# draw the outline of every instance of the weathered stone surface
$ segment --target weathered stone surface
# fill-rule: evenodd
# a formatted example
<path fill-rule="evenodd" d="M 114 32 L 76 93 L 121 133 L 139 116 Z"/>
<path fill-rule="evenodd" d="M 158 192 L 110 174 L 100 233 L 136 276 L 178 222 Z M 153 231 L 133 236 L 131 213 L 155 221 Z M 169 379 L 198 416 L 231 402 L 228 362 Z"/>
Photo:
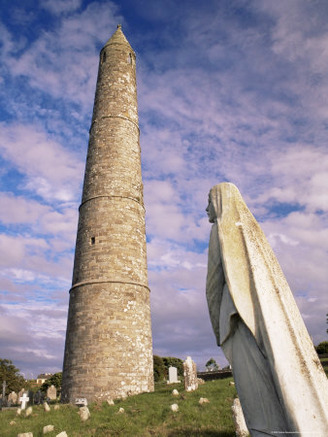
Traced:
<path fill-rule="evenodd" d="M 170 407 L 170 409 L 174 412 L 175 412 L 179 411 L 179 407 L 178 404 L 172 404 Z"/>
<path fill-rule="evenodd" d="M 25 413 L 26 417 L 30 416 L 32 414 L 33 410 L 33 409 L 31 406 L 27 408 Z"/>
<path fill-rule="evenodd" d="M 249 436 L 249 434 L 240 402 L 239 398 L 235 398 L 233 404 L 232 409 L 236 435 L 238 437 L 245 437 Z"/>
<path fill-rule="evenodd" d="M 33 433 L 31 432 L 27 432 L 25 433 L 21 433 L 17 434 L 17 437 L 33 437 Z"/>
<path fill-rule="evenodd" d="M 46 434 L 51 432 L 54 431 L 54 425 L 47 425 L 43 427 L 43 434 Z"/>
<path fill-rule="evenodd" d="M 68 437 L 67 433 L 65 432 L 67 431 L 64 431 L 60 432 L 60 433 L 55 436 L 57 437 Z"/>
<path fill-rule="evenodd" d="M 185 390 L 188 391 L 193 391 L 197 389 L 198 387 L 197 372 L 197 368 L 195 362 L 190 358 L 192 357 L 187 357 L 183 364 L 184 372 L 184 382 Z"/>
<path fill-rule="evenodd" d="M 206 292 L 212 325 L 218 343 L 224 352 L 232 367 L 236 386 L 247 424 L 251 432 L 259 434 L 269 432 L 280 434 L 305 434 L 326 435 L 328 427 L 328 381 L 296 304 L 286 279 L 271 247 L 259 225 L 245 203 L 237 187 L 230 183 L 222 183 L 212 188 L 209 195 L 208 216 L 212 225 L 208 254 L 208 267 Z"/>
<path fill-rule="evenodd" d="M 122 398 L 129 395 L 153 390 L 153 364 L 149 293 L 147 271 L 145 225 L 145 215 L 141 169 L 136 87 L 135 55 L 120 28 L 105 45 L 100 54 L 99 70 L 86 166 L 82 202 L 80 209 L 73 277 L 70 299 L 63 373 L 62 402 L 74 402 L 75 398 L 85 397 L 90 401 Z"/>
<path fill-rule="evenodd" d="M 48 403 L 46 402 L 44 402 L 43 406 L 45 411 L 48 412 L 51 410 L 51 409 Z"/>
<path fill-rule="evenodd" d="M 53 408 L 55 409 L 53 410 L 59 410 L 60 409 L 60 405 L 59 404 L 55 404 Z"/>
<path fill-rule="evenodd" d="M 125 413 L 125 409 L 122 407 L 120 407 L 118 411 L 119 414 L 121 414 Z"/>
<path fill-rule="evenodd" d="M 90 417 L 90 412 L 87 406 L 84 406 L 79 409 L 78 413 L 80 417 L 83 422 L 89 419 Z"/>
<path fill-rule="evenodd" d="M 172 395 L 175 396 L 179 396 L 179 393 L 177 389 L 175 389 L 172 391 Z"/>
<path fill-rule="evenodd" d="M 17 404 L 18 400 L 18 396 L 16 392 L 12 391 L 8 396 L 8 402 L 12 404 Z"/>
<path fill-rule="evenodd" d="M 18 408 L 16 412 L 17 415 L 21 415 L 22 410 L 20 409 L 22 408 Z"/>
<path fill-rule="evenodd" d="M 52 386 L 48 387 L 47 392 L 47 398 L 49 398 L 51 400 L 56 400 L 57 396 L 57 390 L 55 386 L 54 385 L 50 385 Z"/>
<path fill-rule="evenodd" d="M 172 366 L 170 366 L 168 370 L 169 376 L 168 382 L 169 384 L 178 383 L 178 375 L 177 368 Z"/>
<path fill-rule="evenodd" d="M 201 405 L 204 404 L 211 402 L 206 398 L 201 397 L 199 400 L 199 404 Z"/>

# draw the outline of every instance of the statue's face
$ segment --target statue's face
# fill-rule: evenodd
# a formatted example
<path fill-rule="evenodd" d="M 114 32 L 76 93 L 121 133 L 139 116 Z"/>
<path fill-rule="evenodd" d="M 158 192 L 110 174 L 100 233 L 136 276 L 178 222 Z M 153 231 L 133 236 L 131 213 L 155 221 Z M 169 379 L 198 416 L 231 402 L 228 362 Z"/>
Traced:
<path fill-rule="evenodd" d="M 216 214 L 214 207 L 211 201 L 210 196 L 209 198 L 208 205 L 206 209 L 206 210 L 209 220 L 210 223 L 214 223 L 217 217 Z"/>

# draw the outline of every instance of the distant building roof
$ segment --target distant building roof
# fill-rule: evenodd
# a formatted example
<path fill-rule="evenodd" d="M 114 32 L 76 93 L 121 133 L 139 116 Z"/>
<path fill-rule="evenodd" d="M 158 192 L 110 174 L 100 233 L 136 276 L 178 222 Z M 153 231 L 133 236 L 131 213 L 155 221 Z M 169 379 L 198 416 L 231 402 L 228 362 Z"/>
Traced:
<path fill-rule="evenodd" d="M 43 374 L 39 374 L 37 377 L 37 379 L 48 379 L 53 375 L 50 373 L 45 373 Z"/>

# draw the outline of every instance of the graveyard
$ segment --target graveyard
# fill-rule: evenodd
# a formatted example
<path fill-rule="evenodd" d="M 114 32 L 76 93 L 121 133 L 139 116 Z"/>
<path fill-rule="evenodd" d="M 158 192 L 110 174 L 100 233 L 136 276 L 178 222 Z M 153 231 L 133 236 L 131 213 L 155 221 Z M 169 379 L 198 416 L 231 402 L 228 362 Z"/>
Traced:
<path fill-rule="evenodd" d="M 0 412 L 0 428 L 2 437 L 15 437 L 21 433 L 32 432 L 34 437 L 43 435 L 43 428 L 52 424 L 54 430 L 47 433 L 48 437 L 53 437 L 65 431 L 68 437 L 142 436 L 186 436 L 231 437 L 235 436 L 235 430 L 231 408 L 236 392 L 231 378 L 209 381 L 199 385 L 197 389 L 192 391 L 186 391 L 183 381 L 169 384 L 165 382 L 156 383 L 154 392 L 137 395 L 129 397 L 124 400 L 116 400 L 111 406 L 108 402 L 98 403 L 93 403 L 89 405 L 90 416 L 86 421 L 82 421 L 78 413 L 80 408 L 74 405 L 62 404 L 54 400 L 48 402 L 49 409 L 42 404 L 32 406 L 32 412 L 26 416 L 27 409 L 17 416 L 17 408 L 11 408 Z M 172 411 L 171 406 L 177 404 L 177 411 Z"/>

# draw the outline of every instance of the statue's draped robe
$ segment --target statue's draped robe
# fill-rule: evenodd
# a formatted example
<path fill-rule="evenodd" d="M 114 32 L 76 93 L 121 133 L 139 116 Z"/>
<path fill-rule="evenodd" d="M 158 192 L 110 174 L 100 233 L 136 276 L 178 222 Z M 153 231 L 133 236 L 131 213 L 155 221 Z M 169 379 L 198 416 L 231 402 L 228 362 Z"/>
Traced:
<path fill-rule="evenodd" d="M 207 298 L 213 328 L 217 339 L 232 366 L 237 390 L 244 412 L 247 425 L 253 436 L 282 435 L 292 432 L 298 432 L 301 436 L 312 435 L 323 437 L 328 435 L 328 382 L 288 285 L 277 260 L 260 227 L 244 202 L 238 190 L 233 184 L 224 183 L 211 188 L 210 199 L 218 217 L 212 228 L 208 255 Z"/>

